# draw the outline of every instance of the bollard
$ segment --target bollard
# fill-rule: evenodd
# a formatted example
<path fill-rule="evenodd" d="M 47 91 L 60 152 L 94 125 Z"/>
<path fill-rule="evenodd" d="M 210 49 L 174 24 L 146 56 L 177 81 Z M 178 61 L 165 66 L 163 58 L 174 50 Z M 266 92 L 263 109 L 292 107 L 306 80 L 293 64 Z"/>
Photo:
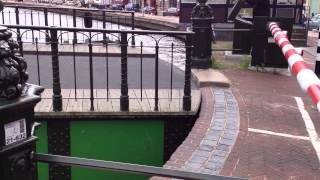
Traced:
<path fill-rule="evenodd" d="M 268 21 L 268 17 L 264 17 L 263 16 L 259 17 L 254 17 L 253 21 L 254 31 L 253 39 L 252 50 L 251 54 L 252 56 L 251 66 L 262 66 L 265 64 L 266 58 L 266 49 L 268 42 L 268 36 L 266 31 L 267 21 Z"/>
<path fill-rule="evenodd" d="M 213 36 L 211 23 L 212 24 L 214 18 L 213 17 L 212 9 L 207 5 L 206 4 L 207 0 L 198 0 L 199 3 L 193 8 L 191 20 L 192 20 L 192 29 L 195 34 L 193 37 L 193 44 L 192 65 L 194 68 L 198 68 L 203 69 L 210 68 L 212 64 L 212 58 L 211 60 L 212 53 L 211 48 Z"/>
<path fill-rule="evenodd" d="M 92 14 L 89 12 L 85 12 L 84 15 L 84 24 L 86 28 L 92 28 Z"/>
<path fill-rule="evenodd" d="M 128 58 L 127 51 L 128 44 L 127 39 L 127 35 L 125 32 L 121 32 L 120 34 L 121 40 L 120 44 L 121 50 L 121 87 L 120 106 L 120 110 L 123 111 L 129 111 L 129 104 L 128 87 L 128 61 L 127 56 Z"/>
<path fill-rule="evenodd" d="M 59 44 L 57 36 L 57 31 L 56 29 L 52 29 L 50 30 L 51 40 L 51 52 L 52 60 L 53 86 L 53 99 L 52 97 L 53 105 L 53 111 L 62 111 L 62 98 L 61 91 L 60 78 L 59 61 L 58 44 Z"/>

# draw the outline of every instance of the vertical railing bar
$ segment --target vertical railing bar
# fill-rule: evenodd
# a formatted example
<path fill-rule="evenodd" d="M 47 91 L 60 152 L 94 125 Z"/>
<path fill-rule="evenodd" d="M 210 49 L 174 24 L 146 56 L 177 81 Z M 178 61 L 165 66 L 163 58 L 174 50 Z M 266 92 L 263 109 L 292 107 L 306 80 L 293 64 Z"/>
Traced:
<path fill-rule="evenodd" d="M 46 8 L 44 8 L 44 14 L 45 26 L 48 27 L 48 9 Z M 50 40 L 48 36 L 46 36 L 46 42 L 49 42 Z M 49 34 L 49 32 L 50 31 L 46 30 L 46 34 Z"/>
<path fill-rule="evenodd" d="M 37 67 L 38 81 L 38 85 L 41 85 L 40 68 L 39 61 L 39 57 L 38 42 L 38 38 L 35 38 L 36 48 L 36 53 Z"/>
<path fill-rule="evenodd" d="M 112 15 L 110 17 L 110 25 L 111 27 L 110 27 L 112 31 Z"/>
<path fill-rule="evenodd" d="M 72 13 L 73 17 L 73 27 L 76 27 L 76 9 L 73 9 Z M 75 31 L 73 34 L 73 38 L 76 44 L 77 44 L 77 34 Z"/>
<path fill-rule="evenodd" d="M 24 11 L 24 21 L 25 19 L 24 25 L 27 25 L 27 13 L 28 12 Z"/>
<path fill-rule="evenodd" d="M 52 63 L 53 82 L 53 111 L 62 111 L 62 100 L 61 89 L 60 80 L 59 63 L 58 44 L 57 31 L 56 29 L 52 29 L 50 30 L 51 38 L 51 45 Z"/>
<path fill-rule="evenodd" d="M 20 30 L 21 29 L 17 28 L 17 39 L 19 46 L 19 51 L 22 56 L 23 56 L 23 46 L 22 39 L 21 35 Z M 15 12 L 16 24 L 18 25 L 20 24 L 19 17 L 19 11 L 18 7 L 15 8 Z"/>
<path fill-rule="evenodd" d="M 5 24 L 4 13 L 2 10 L 1 14 L 2 12 L 2 23 Z"/>
<path fill-rule="evenodd" d="M 171 65 L 170 80 L 170 99 L 172 102 L 172 98 L 173 84 L 173 55 L 174 45 L 172 42 L 171 47 Z"/>
<path fill-rule="evenodd" d="M 94 100 L 93 79 L 93 61 L 92 57 L 93 59 L 92 50 L 92 39 L 91 32 L 89 32 L 89 60 L 90 76 L 90 111 L 94 111 Z"/>
<path fill-rule="evenodd" d="M 123 32 L 120 33 L 121 41 L 120 39 L 121 53 L 121 87 L 120 106 L 120 110 L 123 111 L 128 111 L 129 109 L 129 105 L 128 86 L 128 71 L 127 52 L 128 43 L 127 38 L 127 33 Z"/>
<path fill-rule="evenodd" d="M 83 34 L 82 37 L 83 42 L 85 42 L 85 36 Z M 81 21 L 82 27 L 83 29 L 84 25 L 84 21 Z"/>
<path fill-rule="evenodd" d="M 40 11 L 37 12 L 38 16 L 38 26 L 41 26 L 40 21 Z M 41 33 L 42 32 L 38 31 L 38 36 L 40 40 L 41 38 Z"/>
<path fill-rule="evenodd" d="M 186 49 L 186 55 L 185 72 L 185 80 L 184 87 L 183 104 L 183 110 L 186 111 L 190 111 L 191 109 L 191 71 L 192 59 L 191 55 L 192 49 L 192 35 L 190 34 L 191 35 L 186 35 L 186 43 L 185 41 Z"/>
<path fill-rule="evenodd" d="M 118 15 L 118 20 L 117 18 L 118 24 L 118 30 L 120 30 L 120 17 Z"/>
<path fill-rule="evenodd" d="M 103 18 L 102 16 L 103 20 L 102 22 L 103 24 L 103 29 L 106 29 L 106 12 L 104 11 L 102 11 L 102 14 Z M 103 33 L 103 40 L 104 44 L 105 44 L 107 40 L 106 37 L 106 33 Z"/>
<path fill-rule="evenodd" d="M 154 99 L 155 101 L 155 105 L 154 110 L 157 111 L 159 110 L 158 105 L 159 98 L 158 95 L 158 87 L 159 83 L 158 81 L 159 79 L 158 74 L 159 66 L 158 68 L 159 64 L 159 46 L 158 42 L 156 42 L 155 51 L 155 95 Z"/>
<path fill-rule="evenodd" d="M 59 24 L 61 28 L 62 26 L 61 13 L 59 13 Z M 60 31 L 60 35 L 61 33 L 60 38 L 60 42 L 62 45 L 63 41 L 63 38 L 62 31 Z"/>
<path fill-rule="evenodd" d="M 133 11 L 131 14 L 131 29 L 134 30 L 135 28 L 135 21 L 134 23 L 135 19 L 135 14 Z M 132 34 L 131 45 L 134 46 L 135 46 L 135 37 L 133 32 Z"/>
<path fill-rule="evenodd" d="M 107 100 L 109 100 L 109 59 L 108 46 L 109 44 L 107 40 L 106 43 L 106 80 L 107 94 Z"/>
<path fill-rule="evenodd" d="M 24 17 L 24 25 L 27 25 L 27 12 L 25 11 L 23 11 Z M 25 34 L 25 38 L 27 42 L 28 40 L 28 36 L 29 38 L 28 33 L 30 32 L 26 31 Z"/>
<path fill-rule="evenodd" d="M 8 15 L 9 13 L 9 25 L 11 25 L 11 12 L 9 11 Z"/>
<path fill-rule="evenodd" d="M 55 18 L 55 13 L 51 13 L 52 15 L 52 26 L 55 26 L 55 19 L 54 16 Z"/>
<path fill-rule="evenodd" d="M 68 28 L 69 26 L 68 17 L 69 16 L 65 15 L 66 19 L 66 24 Z M 67 39 L 69 43 L 70 37 L 69 36 L 69 32 L 67 34 L 66 32 L 67 35 Z"/>
<path fill-rule="evenodd" d="M 30 14 L 31 16 L 31 25 L 33 26 L 34 25 L 33 20 L 33 12 L 32 9 Z M 34 45 L 34 30 L 31 31 L 32 35 L 32 42 Z"/>
<path fill-rule="evenodd" d="M 142 55 L 143 51 L 143 43 L 141 40 L 140 45 L 140 99 L 142 102 L 142 96 L 143 92 L 142 87 L 143 89 L 143 64 L 142 66 L 143 60 L 143 53 Z"/>
<path fill-rule="evenodd" d="M 76 60 L 75 47 L 75 43 L 74 39 L 72 43 L 73 47 L 73 63 L 74 77 L 74 85 L 75 91 L 74 89 L 75 96 L 76 101 L 77 99 L 77 77 L 76 64 Z"/>

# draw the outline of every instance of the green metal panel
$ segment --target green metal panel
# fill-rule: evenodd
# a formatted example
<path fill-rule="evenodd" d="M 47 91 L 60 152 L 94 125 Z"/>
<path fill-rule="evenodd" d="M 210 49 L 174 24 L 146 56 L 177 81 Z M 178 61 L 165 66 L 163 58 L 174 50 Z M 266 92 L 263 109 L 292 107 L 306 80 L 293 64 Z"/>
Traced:
<path fill-rule="evenodd" d="M 106 160 L 140 164 L 158 166 L 163 166 L 164 126 L 163 121 L 144 121 L 140 120 L 132 121 L 117 120 L 115 121 L 73 121 L 70 128 L 71 134 L 71 154 L 72 156 Z M 147 176 L 117 173 L 81 168 L 72 168 L 72 180 L 105 179 L 148 179 Z"/>
<path fill-rule="evenodd" d="M 47 124 L 46 122 L 42 122 L 40 127 L 37 129 L 36 134 L 37 135 L 39 139 L 37 142 L 36 147 L 36 151 L 40 153 L 48 153 L 47 128 Z M 48 180 L 49 178 L 48 171 L 49 167 L 47 163 L 38 163 L 38 180 Z"/>

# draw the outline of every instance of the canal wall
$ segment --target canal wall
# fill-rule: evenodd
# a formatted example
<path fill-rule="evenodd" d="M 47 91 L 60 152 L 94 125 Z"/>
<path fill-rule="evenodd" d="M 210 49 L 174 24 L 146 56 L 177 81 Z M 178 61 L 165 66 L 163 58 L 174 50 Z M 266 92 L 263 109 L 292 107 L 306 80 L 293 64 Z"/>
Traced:
<path fill-rule="evenodd" d="M 146 14 L 146 16 L 138 16 L 140 17 L 135 16 L 135 27 L 143 29 L 158 30 L 166 30 L 170 31 L 175 30 L 184 30 L 185 28 L 184 26 L 180 26 L 179 23 L 175 23 L 162 20 L 154 19 L 156 18 L 148 19 Z M 48 12 L 64 14 L 68 15 L 72 15 L 74 9 L 78 10 L 77 11 L 77 16 L 83 17 L 87 9 L 85 8 L 76 8 L 69 6 L 62 6 L 54 5 L 54 6 L 47 4 L 39 4 L 20 2 L 4 2 L 5 6 L 24 6 L 24 8 L 32 9 L 37 10 L 40 8 L 49 8 Z M 106 16 L 111 17 L 112 15 L 112 18 L 106 18 L 107 23 L 108 22 L 121 24 L 122 25 L 131 26 L 131 13 L 122 13 L 110 12 L 106 12 Z M 103 20 L 102 13 L 101 11 L 97 11 L 92 13 L 92 16 L 94 20 L 98 20 L 102 21 Z"/>

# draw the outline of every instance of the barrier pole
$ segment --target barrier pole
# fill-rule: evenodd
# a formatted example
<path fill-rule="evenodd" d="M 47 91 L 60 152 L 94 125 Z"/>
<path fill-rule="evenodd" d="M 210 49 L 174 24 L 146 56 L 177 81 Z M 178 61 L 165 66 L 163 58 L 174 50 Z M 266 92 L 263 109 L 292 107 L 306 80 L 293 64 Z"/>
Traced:
<path fill-rule="evenodd" d="M 273 22 L 272 21 L 269 25 L 270 31 L 277 44 L 281 49 L 286 59 L 287 60 L 291 70 L 296 76 L 299 84 L 302 90 L 307 93 L 312 97 L 313 101 L 317 107 L 317 108 L 320 113 L 320 81 L 316 74 L 311 70 L 304 60 L 304 59 L 289 41 L 286 33 L 282 31 L 282 30 L 278 25 L 277 23 Z"/>
<path fill-rule="evenodd" d="M 315 67 L 315 73 L 319 78 L 320 76 L 320 30 L 319 33 L 317 47 L 317 53 Z"/>

